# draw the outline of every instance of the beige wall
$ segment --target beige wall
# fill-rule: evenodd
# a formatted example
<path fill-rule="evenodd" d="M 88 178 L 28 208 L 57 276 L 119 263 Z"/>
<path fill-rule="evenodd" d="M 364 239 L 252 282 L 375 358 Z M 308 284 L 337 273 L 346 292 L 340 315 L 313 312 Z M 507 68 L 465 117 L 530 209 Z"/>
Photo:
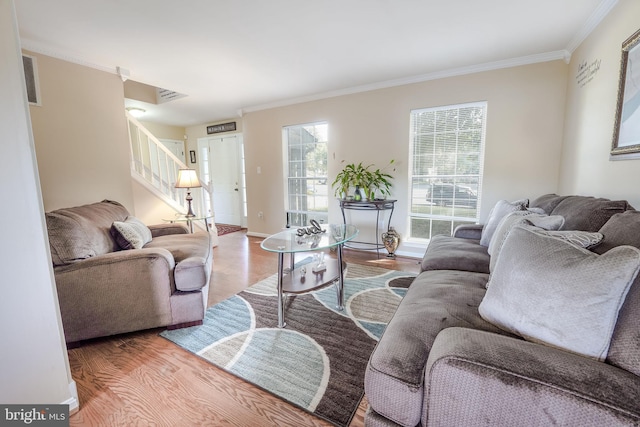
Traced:
<path fill-rule="evenodd" d="M 38 54 L 29 53 L 37 58 L 42 106 L 31 106 L 30 110 L 38 160 L 38 166 L 45 209 L 50 210 L 109 199 L 121 202 L 133 213 L 134 209 L 129 166 L 129 146 L 124 108 L 123 83 L 117 75 Z"/>
<path fill-rule="evenodd" d="M 4 246 L 2 253 L 3 269 L 0 285 L 0 323 L 5 325 L 2 332 L 2 349 L 0 355 L 0 401 L 4 404 L 69 404 L 71 411 L 78 408 L 77 392 L 70 371 L 59 310 L 46 232 L 45 220 L 26 96 L 14 6 L 12 0 L 0 0 L 0 55 L 2 62 L 0 69 L 0 137 L 3 151 L 0 161 L 0 196 L 4 202 L 0 223 L 0 232 Z"/>
<path fill-rule="evenodd" d="M 186 141 L 187 149 L 187 164 L 199 172 L 199 165 L 190 163 L 189 155 L 188 154 L 191 149 L 197 152 L 197 141 L 199 138 L 212 137 L 222 137 L 234 133 L 243 133 L 243 118 L 233 118 L 224 120 L 212 122 L 200 125 L 192 126 L 186 128 L 184 133 L 188 136 Z M 236 131 L 230 132 L 226 132 L 208 135 L 206 131 L 207 126 L 229 122 L 236 122 Z"/>
<path fill-rule="evenodd" d="M 390 88 L 249 113 L 243 118 L 248 198 L 248 231 L 258 234 L 274 233 L 284 225 L 284 190 L 282 140 L 282 126 L 321 121 L 329 122 L 329 176 L 331 182 L 341 168 L 341 161 L 373 163 L 382 166 L 392 159 L 397 163 L 392 198 L 398 199 L 392 223 L 402 235 L 406 235 L 408 210 L 409 114 L 412 109 L 479 101 L 488 101 L 488 118 L 481 217 L 485 218 L 497 200 L 536 196 L 557 190 L 560 161 L 568 65 L 561 61 L 553 61 Z M 338 205 L 333 199 L 330 203 L 330 221 L 342 221 Z M 258 219 L 258 211 L 264 212 L 264 219 Z"/>
<path fill-rule="evenodd" d="M 640 177 L 640 160 L 609 161 L 615 115 L 622 43 L 640 28 L 640 2 L 633 0 L 620 0 L 613 10 L 573 54 L 569 69 L 567 103 L 565 119 L 565 130 L 559 189 L 562 194 L 581 194 L 628 200 L 635 208 L 640 209 L 640 193 L 637 188 Z M 600 61 L 600 66 L 590 82 L 581 87 L 576 78 L 580 64 L 591 64 L 595 61 Z"/>
<path fill-rule="evenodd" d="M 140 123 L 152 133 L 156 138 L 161 139 L 170 139 L 174 140 L 183 141 L 186 134 L 184 127 L 168 125 L 157 123 L 152 122 L 140 121 Z"/>

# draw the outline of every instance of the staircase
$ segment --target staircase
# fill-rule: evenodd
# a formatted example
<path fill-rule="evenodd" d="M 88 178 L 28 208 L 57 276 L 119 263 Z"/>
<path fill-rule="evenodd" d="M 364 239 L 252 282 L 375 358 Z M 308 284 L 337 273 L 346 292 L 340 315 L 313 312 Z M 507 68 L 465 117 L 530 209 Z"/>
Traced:
<path fill-rule="evenodd" d="M 184 191 L 175 188 L 179 168 L 189 168 L 183 161 L 178 158 L 170 151 L 152 134 L 139 122 L 126 111 L 131 151 L 131 174 L 134 179 L 179 213 L 187 213 L 187 206 Z M 211 187 L 204 182 L 200 181 L 202 187 L 191 189 L 193 199 L 192 206 L 196 215 L 212 215 L 213 207 L 210 201 L 213 200 Z M 205 230 L 203 221 L 194 221 L 193 225 Z M 205 206 L 205 199 L 209 202 Z"/>

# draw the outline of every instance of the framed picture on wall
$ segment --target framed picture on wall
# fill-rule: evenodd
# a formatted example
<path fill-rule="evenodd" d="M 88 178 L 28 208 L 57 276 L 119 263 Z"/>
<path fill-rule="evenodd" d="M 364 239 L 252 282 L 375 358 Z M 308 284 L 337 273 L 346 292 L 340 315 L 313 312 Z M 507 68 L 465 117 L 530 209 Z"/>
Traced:
<path fill-rule="evenodd" d="M 621 61 L 617 105 L 611 153 L 611 159 L 622 158 L 640 158 L 640 29 L 623 43 Z"/>
<path fill-rule="evenodd" d="M 196 154 L 195 150 L 190 150 L 190 162 L 192 163 L 196 163 Z"/>

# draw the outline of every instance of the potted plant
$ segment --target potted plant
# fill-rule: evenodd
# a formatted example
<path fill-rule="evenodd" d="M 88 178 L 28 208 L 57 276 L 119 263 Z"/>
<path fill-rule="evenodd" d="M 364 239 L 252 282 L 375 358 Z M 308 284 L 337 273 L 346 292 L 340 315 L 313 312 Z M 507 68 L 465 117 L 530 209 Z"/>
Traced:
<path fill-rule="evenodd" d="M 374 171 L 370 172 L 368 185 L 368 189 L 369 193 L 366 197 L 370 200 L 374 200 L 378 192 L 383 199 L 390 194 L 390 190 L 392 185 L 390 181 L 393 177 L 389 174 L 385 172 L 378 168 Z M 389 165 L 393 164 L 394 160 L 391 160 Z"/>
<path fill-rule="evenodd" d="M 334 194 L 340 198 L 347 198 L 350 187 L 355 187 L 354 200 L 358 201 L 364 199 L 373 200 L 377 191 L 383 196 L 390 194 L 391 181 L 392 176 L 384 172 L 379 168 L 374 171 L 371 170 L 372 164 L 365 166 L 361 162 L 357 164 L 354 163 L 348 164 L 338 173 L 331 186 L 335 188 Z M 388 166 L 395 162 L 391 160 Z"/>
<path fill-rule="evenodd" d="M 332 184 L 332 187 L 337 187 L 334 193 L 337 197 L 346 198 L 351 187 L 356 187 L 355 200 L 361 200 L 360 187 L 365 186 L 369 180 L 369 175 L 368 166 L 364 167 L 361 162 L 357 164 L 354 163 L 348 164 L 338 173 Z"/>

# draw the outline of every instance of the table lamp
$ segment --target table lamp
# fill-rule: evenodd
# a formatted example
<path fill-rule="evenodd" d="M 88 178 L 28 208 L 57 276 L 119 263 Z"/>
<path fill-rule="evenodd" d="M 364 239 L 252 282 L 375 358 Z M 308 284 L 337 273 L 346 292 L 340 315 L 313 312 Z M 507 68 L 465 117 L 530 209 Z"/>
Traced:
<path fill-rule="evenodd" d="M 187 218 L 196 217 L 192 209 L 192 201 L 193 199 L 191 195 L 190 188 L 196 188 L 201 187 L 200 182 L 194 169 L 180 169 L 178 173 L 177 181 L 175 185 L 176 188 L 187 188 L 187 195 L 186 199 L 188 203 L 188 211 L 186 215 Z"/>

